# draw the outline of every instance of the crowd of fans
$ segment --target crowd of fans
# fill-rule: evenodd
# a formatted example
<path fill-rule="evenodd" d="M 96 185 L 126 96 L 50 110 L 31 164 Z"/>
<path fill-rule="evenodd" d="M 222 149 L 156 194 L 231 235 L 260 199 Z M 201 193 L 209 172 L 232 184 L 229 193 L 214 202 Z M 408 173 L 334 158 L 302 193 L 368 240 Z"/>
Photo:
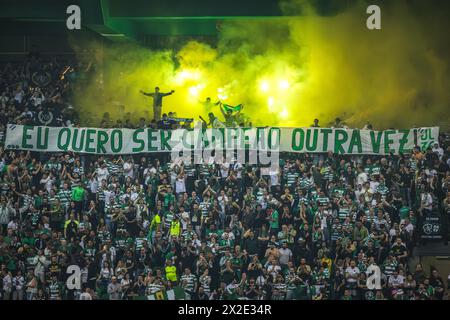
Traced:
<path fill-rule="evenodd" d="M 448 297 L 444 279 L 437 269 L 426 270 L 419 264 L 412 264 L 410 258 L 419 241 L 422 220 L 426 215 L 438 213 L 446 224 L 450 216 L 450 143 L 441 135 L 439 146 L 398 156 L 353 156 L 330 154 L 283 154 L 277 170 L 234 162 L 224 164 L 206 163 L 196 165 L 171 162 L 165 155 L 113 156 L 78 155 L 74 153 L 48 154 L 0 149 L 0 299 L 30 300 L 89 299 L 139 299 L 175 288 L 183 288 L 186 298 L 203 300 L 236 299 L 309 300 L 342 299 L 382 300 L 386 299 L 419 300 L 444 299 Z M 0 76 L 1 124 L 38 122 L 49 125 L 70 125 L 78 121 L 70 106 L 70 86 L 64 76 L 65 66 L 56 62 L 39 63 L 40 58 L 32 56 L 26 63 L 2 68 Z M 373 264 L 380 265 L 382 290 L 368 290 L 366 269 Z M 67 288 L 67 268 L 74 265 L 81 269 L 81 289 Z"/>

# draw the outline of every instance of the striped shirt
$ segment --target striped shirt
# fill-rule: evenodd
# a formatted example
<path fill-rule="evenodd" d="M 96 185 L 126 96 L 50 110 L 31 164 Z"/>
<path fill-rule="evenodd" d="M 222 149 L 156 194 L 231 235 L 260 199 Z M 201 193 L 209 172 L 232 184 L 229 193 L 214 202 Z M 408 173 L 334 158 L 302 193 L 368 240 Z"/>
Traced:
<path fill-rule="evenodd" d="M 58 199 L 57 195 L 53 196 L 49 196 L 48 198 L 48 202 L 51 207 L 53 207 L 56 203 L 56 202 Z"/>
<path fill-rule="evenodd" d="M 50 300 L 57 300 L 60 296 L 61 298 L 61 287 L 59 283 L 57 282 L 52 282 L 49 287 L 49 292 Z"/>
<path fill-rule="evenodd" d="M 110 161 L 106 161 L 106 167 L 108 170 L 109 174 L 114 176 L 115 175 L 119 175 L 122 171 L 123 167 Z"/>
<path fill-rule="evenodd" d="M 164 225 L 166 229 L 169 229 L 172 221 L 173 221 L 174 216 L 174 212 L 170 211 L 168 211 L 164 213 Z"/>
<path fill-rule="evenodd" d="M 299 185 L 300 189 L 305 190 L 309 190 L 311 188 L 312 184 L 311 180 L 307 178 L 301 178 L 299 181 Z"/>
<path fill-rule="evenodd" d="M 273 283 L 273 289 L 278 291 L 279 296 L 277 297 L 283 299 L 285 294 L 286 294 L 287 288 L 287 287 L 286 283 L 283 282 Z M 274 298 L 276 298 L 275 296 Z"/>
<path fill-rule="evenodd" d="M 192 273 L 188 275 L 184 274 L 181 277 L 181 283 L 184 283 L 186 280 L 186 284 L 184 285 L 184 289 L 188 291 L 193 291 L 195 287 L 195 285 L 197 281 L 197 277 L 193 274 Z"/>
<path fill-rule="evenodd" d="M 147 295 L 154 294 L 159 291 L 163 290 L 164 286 L 159 284 L 153 283 L 148 283 L 146 291 Z"/>
<path fill-rule="evenodd" d="M 210 165 L 205 164 L 201 165 L 199 171 L 200 171 L 200 175 L 201 173 L 205 179 L 206 177 L 206 179 L 210 177 L 210 171 L 209 171 L 211 167 L 211 165 Z"/>
<path fill-rule="evenodd" d="M 318 194 L 316 189 L 311 189 L 313 190 L 310 190 L 308 195 L 309 199 L 315 202 L 317 200 Z"/>
<path fill-rule="evenodd" d="M 144 237 L 137 237 L 135 240 L 135 251 L 139 252 L 144 246 L 144 241 L 146 241 L 148 240 Z"/>
<path fill-rule="evenodd" d="M 256 193 L 256 198 L 258 202 L 259 202 L 263 201 L 265 188 L 258 188 L 258 191 Z"/>
<path fill-rule="evenodd" d="M 345 190 L 341 188 L 334 188 L 331 190 L 331 194 L 333 198 L 338 199 L 342 198 L 344 196 L 345 192 Z"/>
<path fill-rule="evenodd" d="M 332 229 L 331 238 L 332 241 L 335 241 L 342 237 L 342 232 L 337 229 L 337 225 L 333 225 Z"/>
<path fill-rule="evenodd" d="M 350 216 L 350 212 L 349 208 L 342 207 L 339 209 L 338 216 L 340 220 L 344 220 L 348 217 Z"/>
<path fill-rule="evenodd" d="M 73 168 L 73 172 L 76 173 L 81 176 L 82 175 L 84 174 L 84 167 L 82 166 L 76 166 Z"/>
<path fill-rule="evenodd" d="M 206 276 L 202 275 L 199 280 L 199 281 L 201 285 L 204 289 L 205 294 L 209 295 L 210 293 L 210 288 L 211 276 Z"/>
<path fill-rule="evenodd" d="M 295 183 L 296 179 L 299 177 L 299 173 L 297 172 L 287 172 L 285 176 L 286 185 L 290 187 L 291 186 Z"/>
<path fill-rule="evenodd" d="M 109 231 L 105 230 L 106 231 L 100 230 L 97 235 L 98 239 L 102 242 L 102 244 L 106 243 L 109 240 L 111 240 L 111 235 Z"/>
<path fill-rule="evenodd" d="M 194 177 L 196 172 L 196 169 L 194 165 L 185 165 L 184 168 L 184 170 L 186 174 L 186 176 L 190 177 Z"/>
<path fill-rule="evenodd" d="M 387 195 L 389 191 L 389 189 L 383 184 L 379 184 L 376 189 L 376 192 L 381 194 L 383 197 Z"/>
<path fill-rule="evenodd" d="M 416 171 L 417 169 L 417 161 L 415 159 L 411 159 L 410 162 L 410 166 L 411 170 Z"/>
<path fill-rule="evenodd" d="M 109 190 L 107 188 L 100 185 L 99 186 L 97 189 L 98 202 L 99 201 L 104 202 L 105 200 L 105 195 L 104 191 L 105 191 Z"/>
<path fill-rule="evenodd" d="M 109 204 L 105 204 L 105 209 L 104 207 L 105 212 L 105 216 L 109 218 L 113 217 L 112 216 L 113 210 L 120 208 L 121 208 L 121 205 L 117 203 L 107 203 Z"/>
<path fill-rule="evenodd" d="M 286 275 L 285 280 L 286 286 L 288 291 L 289 290 L 293 290 L 297 287 L 296 286 L 294 282 L 294 281 L 297 277 L 295 273 L 290 273 Z"/>
<path fill-rule="evenodd" d="M 23 204 L 26 208 L 27 207 L 32 204 L 34 203 L 34 199 L 33 197 L 28 195 L 24 195 L 22 198 L 23 200 Z"/>
<path fill-rule="evenodd" d="M 332 169 L 329 165 L 321 170 L 321 174 L 323 175 L 324 179 L 329 181 L 333 180 L 334 174 Z"/>
<path fill-rule="evenodd" d="M 65 190 L 61 188 L 57 194 L 58 199 L 59 199 L 62 206 L 64 207 L 68 207 L 71 200 L 71 192 L 69 189 Z"/>
<path fill-rule="evenodd" d="M 365 173 L 370 176 L 373 175 L 379 175 L 381 171 L 380 167 L 375 165 L 371 165 L 369 166 L 364 168 Z"/>
<path fill-rule="evenodd" d="M 71 189 L 72 189 L 79 185 L 80 185 L 81 180 L 78 178 L 79 179 L 75 179 L 71 181 L 71 187 L 70 185 Z"/>
<path fill-rule="evenodd" d="M 96 254 L 96 249 L 94 248 L 89 248 L 87 247 L 83 250 L 85 257 L 92 258 L 94 258 Z"/>
<path fill-rule="evenodd" d="M 193 235 L 196 233 L 193 231 L 184 230 L 182 233 L 182 236 L 187 240 L 191 240 L 193 239 Z"/>
<path fill-rule="evenodd" d="M 52 170 L 54 169 L 60 171 L 62 167 L 60 163 L 58 162 L 52 163 L 54 162 L 48 162 L 44 165 L 44 169 L 47 170 Z"/>
<path fill-rule="evenodd" d="M 203 218 L 204 217 L 208 217 L 209 215 L 209 209 L 211 205 L 211 203 L 209 202 L 202 201 L 199 206 L 200 211 L 201 210 Z"/>
<path fill-rule="evenodd" d="M 394 260 L 390 262 L 387 262 L 383 265 L 384 269 L 384 271 L 385 275 L 389 276 L 392 275 L 397 267 L 398 263 Z"/>
<path fill-rule="evenodd" d="M 300 208 L 302 203 L 305 203 L 303 204 L 308 205 L 309 203 L 309 199 L 303 196 L 301 196 L 300 198 L 299 196 L 298 203 L 298 207 Z"/>
<path fill-rule="evenodd" d="M 317 199 L 316 199 L 320 206 L 325 206 L 329 204 L 330 203 L 330 199 L 328 197 L 324 196 L 318 196 Z"/>
<path fill-rule="evenodd" d="M 378 166 L 373 166 L 371 169 L 371 174 L 374 175 L 380 175 L 381 171 L 381 168 Z"/>
<path fill-rule="evenodd" d="M 126 249 L 127 247 L 127 239 L 125 238 L 117 238 L 116 236 L 115 243 L 117 247 L 117 248 L 122 249 Z"/>

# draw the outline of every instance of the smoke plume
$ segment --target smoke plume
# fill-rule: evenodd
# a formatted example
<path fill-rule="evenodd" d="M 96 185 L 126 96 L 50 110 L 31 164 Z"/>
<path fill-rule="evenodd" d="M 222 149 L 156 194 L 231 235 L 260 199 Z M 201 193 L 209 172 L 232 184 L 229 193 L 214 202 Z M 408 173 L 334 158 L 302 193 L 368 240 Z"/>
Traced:
<path fill-rule="evenodd" d="M 96 73 L 87 83 L 78 88 L 77 104 L 83 110 L 82 115 L 93 117 L 99 121 L 103 113 L 108 111 L 113 119 L 122 119 L 127 111 L 136 122 L 140 117 L 152 118 L 151 99 L 140 94 L 139 90 L 150 92 L 158 85 L 163 93 L 175 89 L 174 95 L 164 98 L 163 112 L 176 111 L 178 117 L 195 117 L 207 114 L 201 102 L 210 96 L 213 102 L 220 100 L 231 105 L 245 104 L 243 112 L 252 120 L 253 125 L 309 126 L 316 117 L 324 127 L 338 116 L 350 126 L 361 127 L 369 120 L 377 129 L 437 125 L 449 122 L 448 109 L 450 101 L 449 36 L 449 21 L 445 11 L 431 1 L 398 1 L 384 1 L 381 6 L 382 30 L 368 30 L 366 26 L 368 1 L 344 1 L 324 14 L 313 4 L 318 1 L 281 1 L 280 5 L 286 16 L 278 18 L 226 20 L 222 26 L 216 47 L 196 41 L 187 42 L 179 51 L 168 50 L 154 51 L 135 44 L 110 44 L 103 47 L 94 42 L 83 45 L 95 52 Z M 221 115 L 217 108 L 213 113 Z"/>

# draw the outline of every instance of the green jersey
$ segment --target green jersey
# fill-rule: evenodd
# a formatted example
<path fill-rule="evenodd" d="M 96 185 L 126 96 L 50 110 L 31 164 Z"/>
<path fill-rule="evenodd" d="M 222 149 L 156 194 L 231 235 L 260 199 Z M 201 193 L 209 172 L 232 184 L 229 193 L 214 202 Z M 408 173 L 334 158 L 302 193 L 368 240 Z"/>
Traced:
<path fill-rule="evenodd" d="M 84 201 L 85 189 L 80 186 L 76 186 L 72 191 L 72 200 L 77 202 Z"/>
<path fill-rule="evenodd" d="M 279 227 L 279 214 L 277 210 L 274 210 L 271 215 L 270 228 L 274 229 L 278 229 Z"/>

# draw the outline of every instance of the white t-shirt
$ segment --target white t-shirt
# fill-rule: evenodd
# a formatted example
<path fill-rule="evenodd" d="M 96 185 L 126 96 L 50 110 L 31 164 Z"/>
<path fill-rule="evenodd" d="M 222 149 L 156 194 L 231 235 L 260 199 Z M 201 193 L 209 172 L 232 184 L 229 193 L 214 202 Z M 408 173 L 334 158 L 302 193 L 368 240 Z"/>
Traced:
<path fill-rule="evenodd" d="M 31 99 L 33 103 L 34 106 L 36 107 L 42 104 L 42 103 L 45 99 L 43 95 L 36 95 L 38 96 L 33 96 Z"/>
<path fill-rule="evenodd" d="M 182 229 L 185 230 L 186 230 L 188 225 L 190 221 L 190 216 L 189 212 L 184 211 L 181 215 L 181 219 Z"/>
<path fill-rule="evenodd" d="M 3 279 L 3 290 L 7 291 L 11 291 L 12 289 L 12 278 L 8 273 Z"/>
<path fill-rule="evenodd" d="M 0 103 L 2 107 L 5 107 L 7 102 L 9 101 L 9 97 L 7 96 L 0 96 Z"/>
<path fill-rule="evenodd" d="M 405 226 L 405 230 L 410 233 L 412 233 L 414 229 L 414 225 L 410 223 L 406 225 Z M 401 223 L 404 223 L 404 220 L 402 220 Z"/>
<path fill-rule="evenodd" d="M 390 228 L 389 235 L 391 239 L 397 236 L 397 233 L 395 229 L 393 227 L 391 230 Z"/>
<path fill-rule="evenodd" d="M 242 173 L 243 165 L 241 163 L 237 162 L 233 165 L 233 170 L 237 171 L 236 172 L 236 175 L 237 179 L 238 179 L 242 178 Z"/>
<path fill-rule="evenodd" d="M 106 168 L 107 167 L 103 168 L 99 167 L 101 168 L 97 168 L 97 179 L 99 182 L 99 183 L 103 180 L 107 180 L 109 173 L 108 169 Z"/>
<path fill-rule="evenodd" d="M 104 191 L 105 200 L 103 201 L 105 201 L 105 205 L 109 205 L 111 200 L 111 199 L 115 197 L 115 192 L 109 191 Z"/>
<path fill-rule="evenodd" d="M 217 198 L 219 206 L 221 207 L 223 213 L 224 211 L 225 213 L 225 208 L 227 201 L 228 203 L 228 198 L 225 194 L 224 196 L 220 196 Z"/>
<path fill-rule="evenodd" d="M 124 175 L 127 177 L 131 177 L 131 179 L 134 175 L 134 171 L 133 164 L 128 162 L 125 162 L 123 166 L 124 171 Z"/>
<path fill-rule="evenodd" d="M 272 275 L 273 276 L 277 274 L 277 273 L 281 271 L 281 266 L 277 265 L 272 265 L 272 264 L 267 267 L 267 269 L 268 273 Z"/>
<path fill-rule="evenodd" d="M 357 281 L 356 277 L 360 274 L 360 271 L 358 267 L 351 268 L 350 266 L 346 268 L 345 272 L 349 274 L 350 276 L 347 280 L 348 282 L 353 283 Z"/>
<path fill-rule="evenodd" d="M 427 176 L 427 182 L 431 182 L 434 176 L 437 176 L 437 171 L 434 169 L 426 169 L 425 172 Z"/>
<path fill-rule="evenodd" d="M 332 215 L 333 214 L 329 211 L 331 210 L 324 210 L 322 215 L 321 218 L 321 226 L 322 230 L 328 228 L 327 219 L 327 217 Z"/>
<path fill-rule="evenodd" d="M 80 295 L 79 300 L 92 300 L 92 296 L 89 293 L 85 292 L 81 294 Z"/>
<path fill-rule="evenodd" d="M 363 172 L 362 171 L 359 175 L 358 173 L 357 180 L 357 185 L 362 185 L 366 182 L 368 181 L 368 177 L 367 173 Z"/>
<path fill-rule="evenodd" d="M 21 103 L 23 98 L 24 92 L 21 90 L 17 92 L 14 96 L 14 100 L 19 101 L 17 102 Z"/>
<path fill-rule="evenodd" d="M 377 188 L 380 183 L 376 181 L 370 181 L 370 189 L 373 190 L 377 190 Z"/>
<path fill-rule="evenodd" d="M 289 248 L 283 249 L 285 248 L 280 248 L 279 251 L 280 255 L 279 260 L 280 264 L 285 265 L 287 265 L 289 261 L 292 256 L 292 252 Z"/>
<path fill-rule="evenodd" d="M 143 173 L 145 177 L 148 173 L 151 173 L 156 174 L 157 170 L 153 167 L 149 168 L 144 169 L 144 172 Z"/>
<path fill-rule="evenodd" d="M 401 275 L 397 275 L 397 277 L 396 277 L 392 275 L 389 278 L 388 282 L 394 287 L 397 287 L 403 284 L 404 282 L 404 277 Z"/>
<path fill-rule="evenodd" d="M 12 221 L 9 222 L 7 226 L 8 229 L 11 229 L 15 231 L 18 230 L 18 224 L 12 220 Z"/>
<path fill-rule="evenodd" d="M 269 174 L 270 176 L 270 185 L 273 186 L 279 186 L 280 184 L 279 177 L 278 173 L 280 172 L 277 170 L 270 170 Z"/>
<path fill-rule="evenodd" d="M 431 195 L 428 193 L 422 193 L 421 196 L 421 202 L 423 203 L 423 207 L 428 210 L 432 210 L 432 205 L 433 201 Z"/>
<path fill-rule="evenodd" d="M 175 192 L 178 193 L 182 193 L 186 192 L 185 179 L 186 178 L 177 178 L 175 182 Z"/>
<path fill-rule="evenodd" d="M 225 163 L 221 165 L 220 171 L 223 178 L 227 178 L 228 177 L 230 164 L 229 163 Z"/>
<path fill-rule="evenodd" d="M 94 179 L 90 179 L 92 180 L 89 180 L 89 188 L 92 193 L 96 193 L 98 188 L 98 181 Z"/>
<path fill-rule="evenodd" d="M 360 202 L 359 201 L 359 199 L 360 195 L 365 193 L 367 191 L 365 190 L 367 189 L 363 188 L 360 190 L 355 190 L 355 195 L 356 201 Z"/>

